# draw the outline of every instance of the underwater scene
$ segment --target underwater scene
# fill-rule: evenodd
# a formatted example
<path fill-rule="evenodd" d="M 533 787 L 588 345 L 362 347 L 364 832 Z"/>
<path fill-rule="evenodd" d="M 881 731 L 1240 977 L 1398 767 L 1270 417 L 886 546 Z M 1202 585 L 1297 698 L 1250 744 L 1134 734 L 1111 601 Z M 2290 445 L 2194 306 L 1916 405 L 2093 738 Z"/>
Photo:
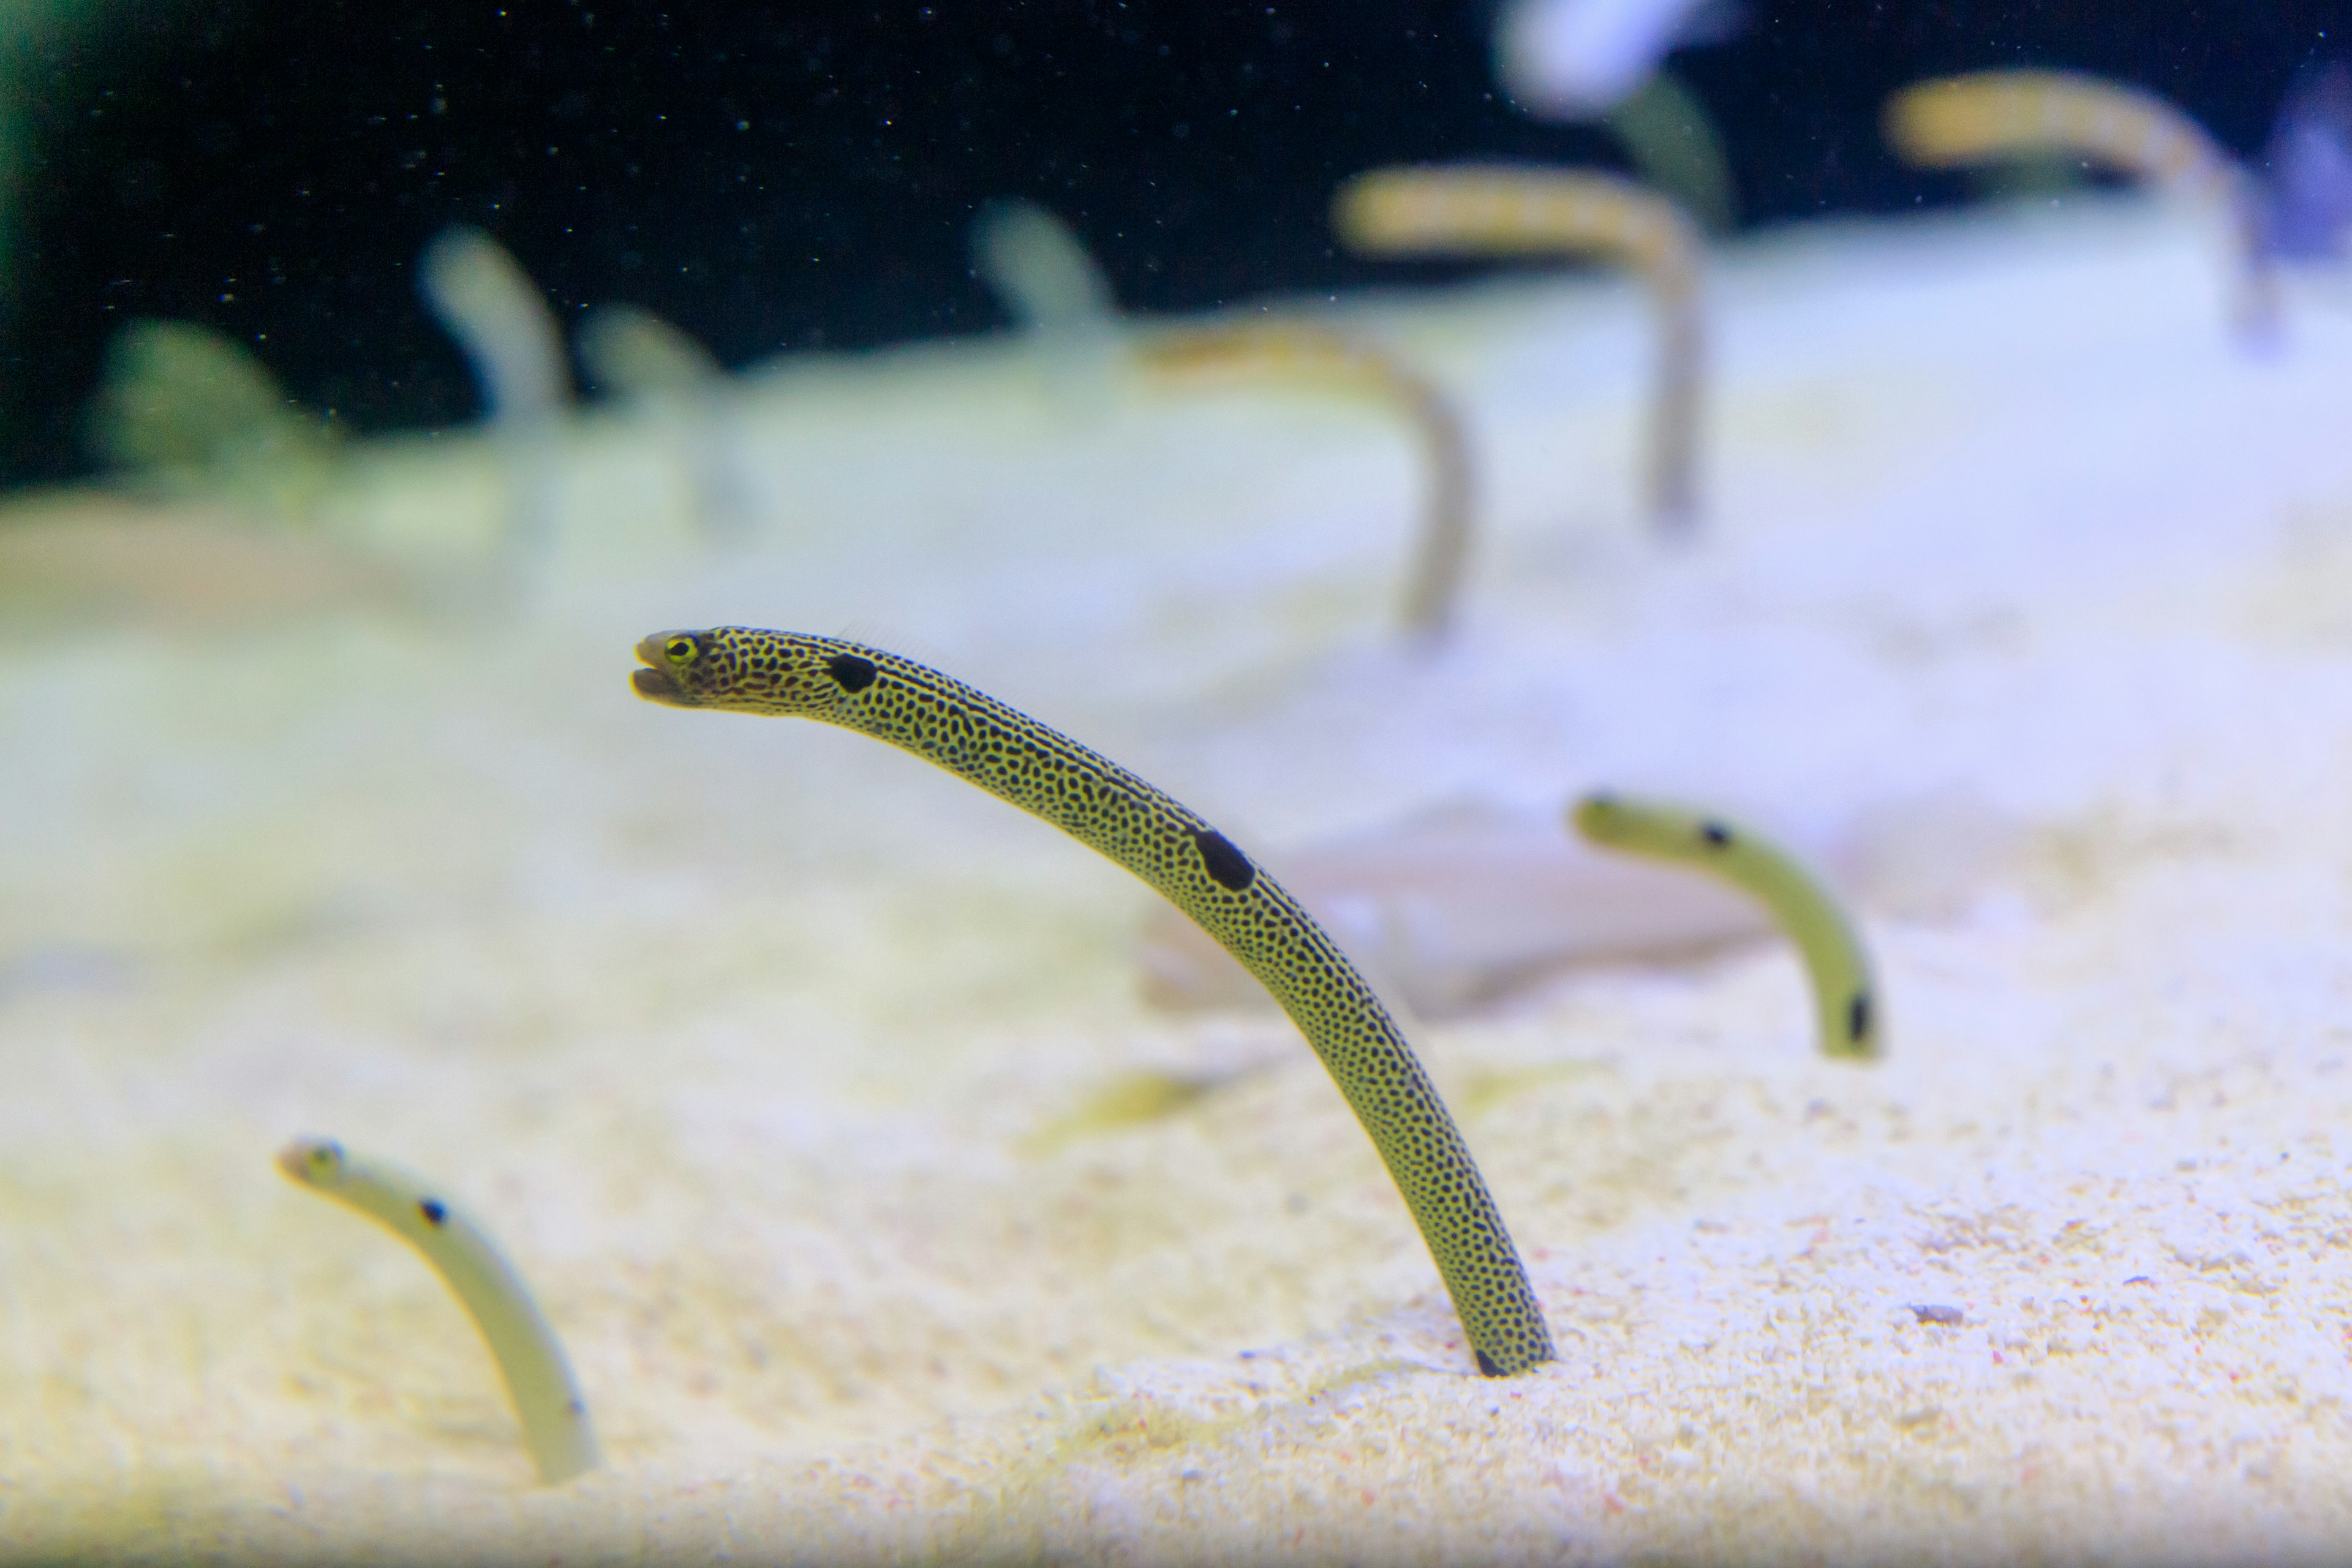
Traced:
<path fill-rule="evenodd" d="M 1686 1563 L 2330 1561 L 2352 1542 L 2352 8 L 1689 0 L 1094 1 L 646 7 L 7 0 L 0 5 L 0 1560 L 119 1562 Z"/>

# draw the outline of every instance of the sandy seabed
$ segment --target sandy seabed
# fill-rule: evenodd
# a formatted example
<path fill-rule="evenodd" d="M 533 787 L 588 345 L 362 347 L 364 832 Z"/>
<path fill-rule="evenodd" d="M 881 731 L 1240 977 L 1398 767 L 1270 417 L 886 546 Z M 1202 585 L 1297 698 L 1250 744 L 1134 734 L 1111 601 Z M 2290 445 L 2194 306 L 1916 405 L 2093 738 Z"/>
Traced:
<path fill-rule="evenodd" d="M 462 561 L 520 504 L 556 519 L 554 551 L 526 592 L 160 629 L 134 618 L 0 626 L 0 1552 L 166 1559 L 1338 1561 L 2253 1561 L 2352 1552 L 2352 302 L 2306 288 L 2276 346 L 2252 352 L 2223 327 L 2220 239 L 2190 221 L 2104 202 L 2061 213 L 1784 237 L 1722 259 L 1704 537 L 1673 549 L 1647 535 L 1635 498 L 1645 321 L 1624 285 L 1531 280 L 1335 307 L 1416 356 L 1466 399 L 1489 512 L 1454 644 L 1417 656 L 1388 634 L 1413 514 L 1413 452 L 1377 409 L 1297 393 L 1066 392 L 1028 352 L 997 343 L 784 366 L 744 379 L 713 426 L 597 416 L 536 464 L 456 437 L 365 451 L 326 508 L 329 532 L 416 561 Z M 2016 847 L 1947 908 L 1862 912 L 1885 981 L 1889 1058 L 1861 1068 L 1816 1057 L 1794 960 L 1766 947 L 1688 964 L 1573 970 L 1477 1016 L 1415 1029 L 1527 1257 L 1561 1358 L 1528 1377 L 1482 1380 L 1402 1205 L 1314 1056 L 1276 1014 L 1160 1015 L 1138 1000 L 1130 942 L 1152 895 L 1056 832 L 900 753 L 820 726 L 663 710 L 629 696 L 630 644 L 655 628 L 732 621 L 852 635 L 938 663 L 1128 763 L 1264 855 L 1469 794 L 1543 809 L 1591 784 L 1671 790 L 1801 823 L 1930 792 L 2016 823 Z M 605 1470 L 538 1489 L 484 1351 L 440 1284 L 396 1242 L 279 1179 L 271 1152 L 309 1132 L 425 1171 L 506 1242 L 565 1338 L 608 1452 Z M 699 542 L 688 498 L 715 448 L 759 528 L 733 549 Z"/>

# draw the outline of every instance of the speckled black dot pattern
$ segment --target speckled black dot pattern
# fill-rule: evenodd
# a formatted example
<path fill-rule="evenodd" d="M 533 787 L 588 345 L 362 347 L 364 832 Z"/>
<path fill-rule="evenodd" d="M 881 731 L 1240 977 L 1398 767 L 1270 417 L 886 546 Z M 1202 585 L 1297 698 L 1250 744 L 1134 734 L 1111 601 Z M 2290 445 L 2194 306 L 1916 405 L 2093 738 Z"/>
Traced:
<path fill-rule="evenodd" d="M 431 1226 L 438 1227 L 444 1225 L 446 1215 L 446 1206 L 439 1200 L 428 1197 L 420 1201 L 417 1206 L 421 1215 Z"/>
<path fill-rule="evenodd" d="M 1554 1356 L 1549 1329 L 1505 1225 L 1456 1126 L 1408 1043 L 1371 989 L 1305 910 L 1226 837 L 1172 798 L 1108 760 L 974 689 L 887 652 L 829 638 L 737 626 L 696 633 L 692 659 L 672 670 L 677 705 L 810 718 L 853 729 L 907 750 L 1045 819 L 1138 875 L 1213 936 L 1265 984 L 1307 1038 L 1370 1136 L 1416 1219 L 1462 1321 L 1479 1370 L 1491 1376 L 1517 1374 Z M 856 686 L 841 672 L 862 667 L 874 673 Z"/>

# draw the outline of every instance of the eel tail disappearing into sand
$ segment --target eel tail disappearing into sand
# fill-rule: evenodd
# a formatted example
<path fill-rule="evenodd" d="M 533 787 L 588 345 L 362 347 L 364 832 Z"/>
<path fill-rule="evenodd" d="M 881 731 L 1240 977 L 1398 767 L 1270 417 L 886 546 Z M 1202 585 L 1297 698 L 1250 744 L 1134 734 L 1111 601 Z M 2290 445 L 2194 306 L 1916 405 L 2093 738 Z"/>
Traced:
<path fill-rule="evenodd" d="M 1452 1117 L 1402 1034 L 1366 983 L 1307 911 L 1218 830 L 1141 778 L 994 699 L 925 667 L 878 649 L 834 638 L 740 627 L 658 633 L 641 641 L 633 684 L 640 697 L 672 706 L 806 717 L 856 731 L 910 752 L 1041 817 L 1136 874 L 1218 939 L 1276 996 L 1313 1047 L 1369 1133 L 1417 1222 L 1457 1311 L 1481 1373 L 1515 1375 L 1553 1357 L 1549 1330 L 1497 1209 Z"/>
<path fill-rule="evenodd" d="M 1179 331 L 1146 341 L 1137 350 L 1139 360 L 1151 371 L 1181 375 L 1218 372 L 1325 380 L 1363 388 L 1400 407 L 1420 437 L 1427 456 L 1428 479 L 1422 540 L 1408 574 L 1400 619 L 1408 636 L 1429 644 L 1443 638 L 1454 621 L 1468 549 L 1474 484 L 1465 423 L 1454 405 L 1435 384 L 1391 353 L 1371 342 L 1330 328 L 1306 323 L 1255 323 Z"/>
<path fill-rule="evenodd" d="M 1699 289 L 1704 243 L 1699 226 L 1673 201 L 1621 177 L 1594 172 L 1496 165 L 1462 165 L 1374 169 L 1346 180 L 1333 199 L 1332 226 L 1348 249 L 1389 257 L 1599 257 L 1638 272 L 1653 297 L 1661 321 L 1656 387 L 1650 438 L 1648 500 L 1655 525 L 1672 533 L 1688 531 L 1697 511 L 1696 449 L 1704 350 Z"/>
<path fill-rule="evenodd" d="M 1883 128 L 1889 144 L 1910 164 L 1942 169 L 2054 153 L 2089 158 L 2179 195 L 2218 198 L 2231 217 L 2237 253 L 2237 292 L 2231 310 L 2240 331 L 2261 334 L 2275 327 L 2277 305 L 2260 189 L 2243 167 L 2194 120 L 2154 94 L 2075 72 L 2017 69 L 1969 73 L 1916 83 L 1889 97 L 1883 112 Z"/>
<path fill-rule="evenodd" d="M 501 1373 L 542 1482 L 556 1485 L 601 1464 L 601 1456 L 583 1400 L 558 1340 L 520 1277 L 483 1231 L 421 1181 L 394 1166 L 353 1158 L 333 1141 L 300 1139 L 279 1152 L 277 1162 L 288 1178 L 374 1219 L 415 1247 L 438 1272 L 472 1317 Z"/>
<path fill-rule="evenodd" d="M 1569 812 L 1569 821 L 1587 841 L 1630 853 L 1688 864 L 1709 871 L 1743 889 L 1765 905 L 1803 956 L 1814 994 L 1822 1050 L 1832 1058 L 1867 1060 L 1880 1057 L 1883 1019 L 1867 953 L 1826 885 L 1796 858 L 1753 830 L 1710 814 L 1663 802 L 1598 794 L 1584 796 Z"/>

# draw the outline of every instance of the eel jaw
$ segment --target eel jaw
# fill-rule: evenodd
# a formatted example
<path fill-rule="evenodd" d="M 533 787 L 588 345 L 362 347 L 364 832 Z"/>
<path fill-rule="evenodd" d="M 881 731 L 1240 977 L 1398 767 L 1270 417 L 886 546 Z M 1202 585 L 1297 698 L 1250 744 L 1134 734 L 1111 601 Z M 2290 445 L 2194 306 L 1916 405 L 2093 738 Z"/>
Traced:
<path fill-rule="evenodd" d="M 655 634 L 636 644 L 635 652 L 645 666 L 632 672 L 631 682 L 635 692 L 641 699 L 670 706 L 694 706 L 689 696 L 662 662 L 663 657 L 661 646 L 666 640 L 665 634 Z"/>

